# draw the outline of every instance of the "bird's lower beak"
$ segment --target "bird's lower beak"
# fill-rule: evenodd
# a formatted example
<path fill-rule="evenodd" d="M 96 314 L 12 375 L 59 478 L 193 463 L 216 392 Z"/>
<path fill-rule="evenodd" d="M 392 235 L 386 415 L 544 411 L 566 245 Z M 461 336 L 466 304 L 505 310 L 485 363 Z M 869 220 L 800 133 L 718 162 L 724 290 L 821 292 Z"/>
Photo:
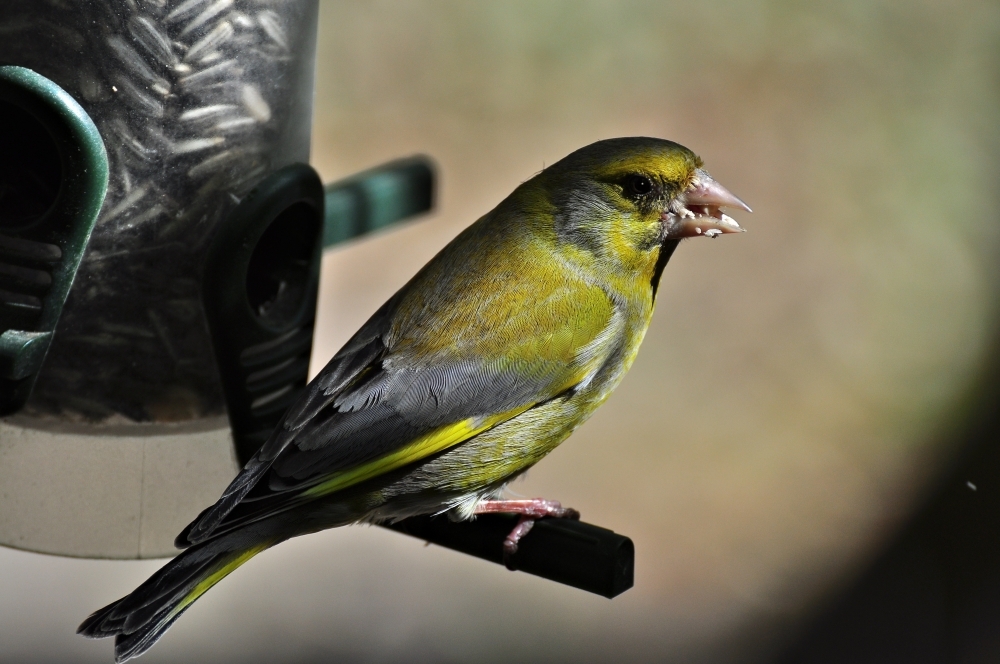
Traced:
<path fill-rule="evenodd" d="M 721 211 L 722 207 L 739 208 L 749 212 L 753 212 L 745 203 L 712 178 L 703 169 L 698 169 L 694 179 L 687 189 L 671 203 L 661 216 L 666 230 L 666 239 L 679 239 L 701 235 L 713 238 L 725 233 L 737 233 L 745 231 L 736 221 Z"/>

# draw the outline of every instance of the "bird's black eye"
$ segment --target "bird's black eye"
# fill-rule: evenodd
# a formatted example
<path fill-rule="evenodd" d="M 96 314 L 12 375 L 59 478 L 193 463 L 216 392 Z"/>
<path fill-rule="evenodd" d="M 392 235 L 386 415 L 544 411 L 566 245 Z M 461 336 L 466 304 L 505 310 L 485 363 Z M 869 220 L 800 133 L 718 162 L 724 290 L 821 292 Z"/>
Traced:
<path fill-rule="evenodd" d="M 625 188 L 627 193 L 638 196 L 645 195 L 652 191 L 653 187 L 651 180 L 647 177 L 642 175 L 629 175 L 625 181 Z"/>

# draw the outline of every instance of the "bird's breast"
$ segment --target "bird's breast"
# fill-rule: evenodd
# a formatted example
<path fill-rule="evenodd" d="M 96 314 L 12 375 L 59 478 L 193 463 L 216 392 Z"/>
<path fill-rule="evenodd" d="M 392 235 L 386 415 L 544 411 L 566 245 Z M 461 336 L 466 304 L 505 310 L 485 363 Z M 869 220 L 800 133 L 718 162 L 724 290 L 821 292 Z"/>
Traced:
<path fill-rule="evenodd" d="M 634 302 L 618 304 L 607 332 L 599 358 L 595 357 L 593 372 L 578 387 L 577 392 L 580 398 L 584 418 L 609 397 L 611 393 L 619 384 L 634 362 L 649 325 L 652 312 L 651 299 L 649 305 Z"/>

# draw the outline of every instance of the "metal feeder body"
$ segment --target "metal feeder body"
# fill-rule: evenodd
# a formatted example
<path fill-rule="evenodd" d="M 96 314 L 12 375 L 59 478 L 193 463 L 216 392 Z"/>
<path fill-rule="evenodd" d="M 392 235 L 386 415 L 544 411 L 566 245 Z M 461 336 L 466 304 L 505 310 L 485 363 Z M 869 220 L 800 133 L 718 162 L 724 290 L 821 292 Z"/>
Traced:
<path fill-rule="evenodd" d="M 173 536 L 218 495 L 238 470 L 224 393 L 202 297 L 209 249 L 222 224 L 257 185 L 287 166 L 308 163 L 318 1 L 270 2 L 243 0 L 81 0 L 70 3 L 43 0 L 5 0 L 0 7 L 5 39 L 0 44 L 0 113 L 4 141 L 18 140 L 21 149 L 0 153 L 5 184 L 0 189 L 0 311 L 0 405 L 6 404 L 0 424 L 0 544 L 41 552 L 90 557 L 134 558 L 173 555 Z M 66 266 L 18 247 L 58 246 L 68 256 L 73 233 L 81 251 L 90 239 L 75 276 L 55 273 Z M 96 129 L 89 133 L 59 120 L 73 116 Z M 100 152 L 106 152 L 106 195 L 100 181 Z M 96 203 L 96 223 L 86 230 L 87 205 Z M 311 224 L 322 226 L 322 200 Z M 46 214 L 64 225 L 35 222 Z"/>

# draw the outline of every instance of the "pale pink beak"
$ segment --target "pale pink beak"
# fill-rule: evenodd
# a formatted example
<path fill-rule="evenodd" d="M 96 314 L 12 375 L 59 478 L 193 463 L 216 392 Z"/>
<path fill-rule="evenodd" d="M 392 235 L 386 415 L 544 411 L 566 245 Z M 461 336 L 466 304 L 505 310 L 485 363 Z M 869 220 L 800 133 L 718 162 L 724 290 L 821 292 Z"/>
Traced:
<path fill-rule="evenodd" d="M 666 239 L 679 239 L 701 235 L 713 238 L 725 233 L 737 233 L 745 231 L 736 221 L 721 211 L 722 207 L 737 208 L 752 212 L 749 206 L 716 181 L 704 170 L 698 169 L 690 186 L 670 204 L 669 208 L 660 216 L 667 227 Z"/>

